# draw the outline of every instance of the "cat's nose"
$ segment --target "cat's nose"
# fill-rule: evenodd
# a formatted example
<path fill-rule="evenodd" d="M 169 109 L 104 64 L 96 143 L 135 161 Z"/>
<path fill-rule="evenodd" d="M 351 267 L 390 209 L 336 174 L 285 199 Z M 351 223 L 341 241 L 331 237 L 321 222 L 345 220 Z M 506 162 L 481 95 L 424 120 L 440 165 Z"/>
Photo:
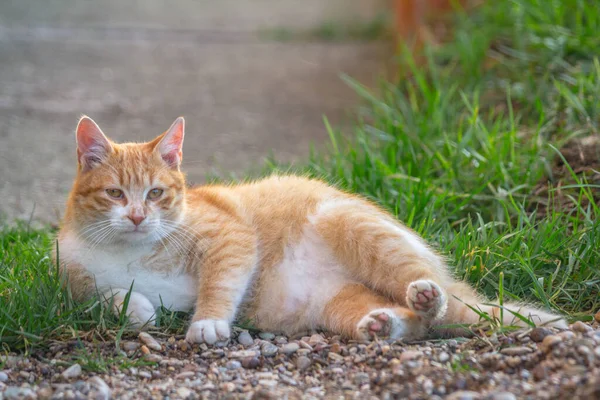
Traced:
<path fill-rule="evenodd" d="M 133 223 L 135 226 L 139 226 L 143 221 L 146 217 L 144 215 L 138 214 L 132 214 L 127 217 L 133 222 Z"/>

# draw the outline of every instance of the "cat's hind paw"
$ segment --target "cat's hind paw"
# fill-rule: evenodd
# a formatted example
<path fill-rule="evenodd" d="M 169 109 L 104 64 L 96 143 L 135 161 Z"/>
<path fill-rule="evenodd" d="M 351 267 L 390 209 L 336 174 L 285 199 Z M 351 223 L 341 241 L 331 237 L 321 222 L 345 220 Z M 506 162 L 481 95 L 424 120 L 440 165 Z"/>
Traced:
<path fill-rule="evenodd" d="M 364 340 L 370 340 L 376 337 L 376 336 L 382 338 L 386 337 L 394 339 L 403 335 L 405 330 L 403 322 L 399 316 L 391 309 L 377 309 L 372 311 L 361 319 L 357 326 L 357 331 L 359 339 Z"/>
<path fill-rule="evenodd" d="M 418 280 L 413 282 L 408 286 L 407 295 L 407 304 L 410 310 L 423 317 L 434 320 L 441 319 L 445 314 L 447 310 L 447 297 L 444 290 L 436 283 L 430 280 Z"/>
<path fill-rule="evenodd" d="M 229 323 L 224 320 L 214 320 L 206 319 L 193 322 L 189 328 L 186 335 L 186 340 L 190 343 L 202 343 L 213 344 L 217 342 L 224 341 L 230 338 L 230 330 Z"/>

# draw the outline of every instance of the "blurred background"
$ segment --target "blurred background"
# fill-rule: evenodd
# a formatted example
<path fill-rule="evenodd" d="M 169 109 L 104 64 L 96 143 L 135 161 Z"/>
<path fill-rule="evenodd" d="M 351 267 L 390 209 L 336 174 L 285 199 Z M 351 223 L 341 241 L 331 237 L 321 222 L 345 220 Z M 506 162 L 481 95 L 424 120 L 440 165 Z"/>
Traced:
<path fill-rule="evenodd" d="M 0 8 L 0 212 L 11 219 L 22 218 L 54 223 L 59 220 L 76 169 L 74 130 L 79 117 L 84 113 L 93 118 L 109 136 L 117 141 L 146 141 L 163 132 L 178 115 L 186 116 L 187 127 L 183 167 L 192 183 L 201 183 L 209 173 L 224 176 L 260 166 L 270 153 L 283 162 L 291 162 L 310 153 L 310 143 L 324 143 L 327 137 L 323 116 L 342 129 L 349 124 L 357 99 L 353 91 L 339 78 L 342 72 L 367 85 L 374 85 L 384 72 L 393 52 L 393 43 L 386 34 L 391 15 L 390 2 L 379 0 L 180 0 L 176 1 L 156 0 L 2 0 Z"/>

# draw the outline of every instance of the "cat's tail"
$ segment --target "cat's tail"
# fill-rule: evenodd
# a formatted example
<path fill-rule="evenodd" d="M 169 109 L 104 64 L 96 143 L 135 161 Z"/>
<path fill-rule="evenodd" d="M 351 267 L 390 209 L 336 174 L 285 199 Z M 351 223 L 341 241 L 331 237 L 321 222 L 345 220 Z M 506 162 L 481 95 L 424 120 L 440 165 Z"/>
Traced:
<path fill-rule="evenodd" d="M 554 327 L 564 329 L 568 327 L 567 322 L 559 315 L 524 304 L 504 303 L 502 308 L 496 305 L 497 301 L 487 301 L 477 294 L 473 288 L 462 282 L 454 282 L 447 287 L 448 307 L 445 316 L 434 324 L 436 333 L 445 336 L 465 335 L 471 331 L 468 326 L 475 326 L 480 323 L 490 322 L 497 325 L 509 326 L 530 327 L 530 323 L 523 321 L 523 317 L 538 326 Z"/>

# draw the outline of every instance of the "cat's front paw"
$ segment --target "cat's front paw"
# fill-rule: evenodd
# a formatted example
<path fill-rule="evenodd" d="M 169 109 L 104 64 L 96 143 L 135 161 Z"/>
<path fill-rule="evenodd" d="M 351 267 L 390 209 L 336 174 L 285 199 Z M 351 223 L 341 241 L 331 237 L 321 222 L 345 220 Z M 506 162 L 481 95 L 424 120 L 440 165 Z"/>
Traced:
<path fill-rule="evenodd" d="M 150 301 L 142 294 L 135 292 L 131 292 L 126 312 L 130 323 L 135 328 L 140 328 L 148 324 L 155 325 L 156 312 L 154 307 Z M 114 291 L 112 297 L 113 311 L 117 317 L 121 314 L 127 293 L 125 290 Z"/>
<path fill-rule="evenodd" d="M 418 315 L 422 316 L 426 318 L 435 320 L 440 319 L 445 315 L 447 308 L 447 298 L 443 289 L 436 283 L 430 280 L 417 280 L 410 284 L 407 291 L 407 298 L 406 300 L 409 308 Z"/>
<path fill-rule="evenodd" d="M 189 343 L 202 343 L 213 344 L 217 342 L 224 341 L 230 338 L 230 330 L 229 323 L 224 320 L 216 320 L 206 319 L 193 322 L 187 332 L 186 339 Z"/>

